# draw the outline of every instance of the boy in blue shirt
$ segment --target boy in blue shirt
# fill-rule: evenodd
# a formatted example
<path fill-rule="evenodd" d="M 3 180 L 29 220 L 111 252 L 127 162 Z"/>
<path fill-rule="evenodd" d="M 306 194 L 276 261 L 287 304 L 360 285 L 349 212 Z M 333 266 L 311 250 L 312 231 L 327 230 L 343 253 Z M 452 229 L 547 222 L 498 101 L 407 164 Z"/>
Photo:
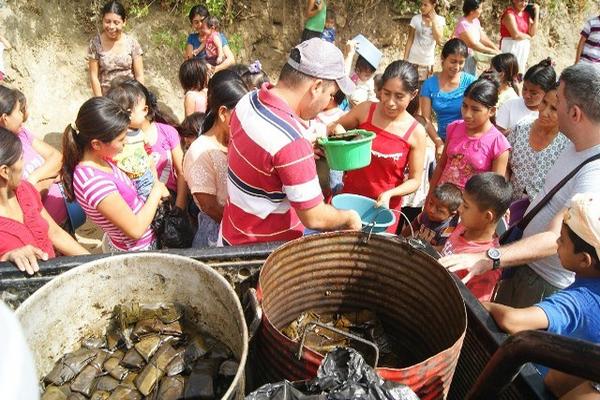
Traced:
<path fill-rule="evenodd" d="M 564 218 L 561 234 L 558 240 L 558 255 L 563 267 L 576 273 L 575 282 L 570 286 L 548 297 L 534 306 L 519 309 L 493 303 L 484 303 L 484 307 L 488 310 L 501 329 L 511 334 L 525 330 L 536 329 L 544 329 L 551 332 L 600 344 L 600 196 L 596 194 L 576 194 Z M 550 369 L 545 376 L 545 382 L 556 396 L 560 397 L 584 382 L 584 380 Z"/>

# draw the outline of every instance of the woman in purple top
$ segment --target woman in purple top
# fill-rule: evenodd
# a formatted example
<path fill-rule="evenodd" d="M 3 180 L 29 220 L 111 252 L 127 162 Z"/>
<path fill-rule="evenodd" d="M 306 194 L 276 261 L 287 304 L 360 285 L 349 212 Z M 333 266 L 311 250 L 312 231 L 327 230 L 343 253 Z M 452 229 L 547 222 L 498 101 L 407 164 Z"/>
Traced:
<path fill-rule="evenodd" d="M 115 166 L 111 159 L 122 150 L 128 126 L 130 121 L 128 113 L 110 99 L 103 97 L 94 97 L 85 102 L 80 109 L 75 123 L 66 128 L 63 139 L 64 163 L 61 175 L 67 196 L 70 200 L 77 199 L 89 218 L 103 229 L 106 235 L 103 244 L 103 251 L 123 251 L 156 249 L 156 238 L 150 226 L 162 197 L 168 196 L 168 192 L 162 182 L 156 181 L 145 203 L 138 197 L 136 189 L 130 179 Z"/>
<path fill-rule="evenodd" d="M 18 136 L 22 144 L 24 164 L 22 178 L 29 182 L 40 192 L 44 206 L 56 223 L 60 225 L 65 222 L 67 215 L 64 199 L 56 180 L 62 164 L 60 152 L 44 142 L 36 138 L 23 124 L 27 119 L 28 115 L 25 96 L 18 90 L 10 89 L 4 86 L 0 86 L 0 127 L 5 128 Z"/>

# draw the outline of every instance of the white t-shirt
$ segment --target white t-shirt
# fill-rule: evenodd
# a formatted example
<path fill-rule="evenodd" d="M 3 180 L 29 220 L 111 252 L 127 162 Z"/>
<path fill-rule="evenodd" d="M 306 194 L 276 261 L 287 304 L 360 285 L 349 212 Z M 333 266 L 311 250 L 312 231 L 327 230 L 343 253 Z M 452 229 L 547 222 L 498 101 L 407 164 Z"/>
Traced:
<path fill-rule="evenodd" d="M 431 26 L 426 26 L 423 22 L 422 14 L 418 14 L 413 16 L 410 22 L 410 26 L 415 29 L 415 33 L 413 43 L 409 52 L 408 61 L 414 64 L 426 66 L 433 65 L 435 62 L 435 47 L 436 43 L 433 37 L 432 28 Z M 445 24 L 445 20 L 443 16 L 437 15 L 434 22 L 442 31 Z"/>
<path fill-rule="evenodd" d="M 539 114 L 537 110 L 535 111 L 530 110 L 525 104 L 523 97 L 518 97 L 507 101 L 498 109 L 496 117 L 496 125 L 504 129 L 512 129 L 519 122 L 526 117 L 530 117 L 537 118 Z"/>
<path fill-rule="evenodd" d="M 523 237 L 529 237 L 539 233 L 547 231 L 548 225 L 553 218 L 563 209 L 568 206 L 571 199 L 576 193 L 593 193 L 600 194 L 600 160 L 596 160 L 585 165 L 570 181 L 565 184 L 531 221 L 524 232 Z M 600 153 L 600 144 L 580 152 L 576 152 L 574 144 L 569 143 L 547 175 L 544 187 L 533 200 L 528 209 L 529 211 L 568 174 L 584 161 L 595 154 Z M 539 275 L 553 285 L 562 288 L 569 286 L 574 280 L 574 273 L 563 268 L 557 254 L 527 264 Z"/>
<path fill-rule="evenodd" d="M 37 376 L 33 358 L 27 344 L 21 327 L 18 320 L 14 314 L 4 303 L 0 302 L 0 393 L 3 400 L 39 400 L 39 388 Z"/>

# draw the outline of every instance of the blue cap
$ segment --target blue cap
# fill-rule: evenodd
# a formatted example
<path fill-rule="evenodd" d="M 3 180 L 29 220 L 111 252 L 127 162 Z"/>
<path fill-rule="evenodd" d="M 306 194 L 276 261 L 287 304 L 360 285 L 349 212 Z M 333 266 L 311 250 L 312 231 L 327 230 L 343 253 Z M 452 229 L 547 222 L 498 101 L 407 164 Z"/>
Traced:
<path fill-rule="evenodd" d="M 381 60 L 382 56 L 382 52 L 365 37 L 361 33 L 352 39 L 353 41 L 357 42 L 356 52 L 361 56 L 372 66 L 377 69 Z"/>

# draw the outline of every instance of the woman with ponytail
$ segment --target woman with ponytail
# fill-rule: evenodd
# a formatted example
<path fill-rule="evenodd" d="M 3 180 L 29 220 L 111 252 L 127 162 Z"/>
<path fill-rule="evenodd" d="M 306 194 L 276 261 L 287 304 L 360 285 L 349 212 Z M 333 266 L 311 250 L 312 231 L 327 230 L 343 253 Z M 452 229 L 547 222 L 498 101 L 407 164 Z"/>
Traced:
<path fill-rule="evenodd" d="M 37 259 L 46 260 L 55 256 L 55 249 L 65 255 L 78 255 L 89 253 L 67 233 L 59 227 L 45 209 L 41 201 L 41 197 L 33 185 L 22 177 L 24 165 L 22 145 L 17 135 L 4 128 L 0 128 L 0 261 L 10 261 L 15 263 L 20 270 L 32 274 L 39 270 Z"/>
<path fill-rule="evenodd" d="M 61 174 L 67 197 L 71 200 L 76 198 L 88 217 L 104 230 L 103 251 L 123 251 L 156 249 L 156 237 L 150 226 L 162 197 L 168 196 L 168 192 L 163 184 L 158 181 L 155 182 L 145 204 L 138 195 L 135 186 L 127 175 L 117 168 L 112 159 L 122 150 L 130 120 L 128 113 L 112 100 L 102 97 L 94 97 L 85 102 L 81 107 L 75 121 L 66 128 L 63 137 L 63 168 Z"/>
<path fill-rule="evenodd" d="M 183 166 L 183 172 L 196 204 L 200 209 L 198 216 L 198 228 L 192 247 L 198 247 L 212 246 L 216 245 L 219 227 L 223 214 L 224 205 L 227 198 L 227 149 L 229 142 L 229 121 L 234 108 L 238 102 L 247 92 L 246 86 L 237 73 L 227 70 L 216 73 L 209 82 L 208 89 L 208 113 L 205 119 L 201 135 L 192 143 L 185 156 Z"/>

